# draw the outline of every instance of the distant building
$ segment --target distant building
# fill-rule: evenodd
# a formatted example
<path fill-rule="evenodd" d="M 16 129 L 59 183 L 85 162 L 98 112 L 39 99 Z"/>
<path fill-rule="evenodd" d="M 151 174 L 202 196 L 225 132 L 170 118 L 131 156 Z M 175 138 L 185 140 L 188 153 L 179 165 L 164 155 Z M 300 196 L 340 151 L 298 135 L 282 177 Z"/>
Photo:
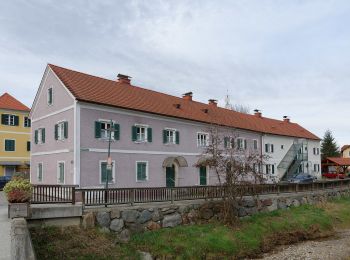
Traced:
<path fill-rule="evenodd" d="M 81 187 L 103 187 L 108 177 L 111 187 L 162 187 L 208 185 L 217 185 L 217 177 L 214 171 L 205 166 L 196 167 L 201 156 L 210 142 L 209 128 L 214 125 L 220 128 L 223 139 L 230 138 L 235 134 L 235 146 L 244 151 L 252 151 L 261 155 L 268 155 L 268 160 L 262 169 L 268 181 L 279 181 L 300 173 L 308 173 L 320 178 L 320 139 L 298 124 L 292 122 L 286 117 L 282 121 L 263 117 L 260 111 L 256 111 L 254 115 L 241 113 L 217 106 L 216 100 L 211 99 L 207 104 L 193 101 L 191 91 L 181 97 L 177 97 L 135 86 L 131 82 L 130 77 L 118 74 L 117 79 L 110 80 L 48 64 L 31 110 L 32 125 L 31 182 L 47 184 L 75 184 Z M 115 128 L 112 134 L 111 155 L 113 161 L 112 176 L 107 177 L 108 130 L 113 122 Z"/>
<path fill-rule="evenodd" d="M 344 145 L 341 149 L 341 154 L 343 158 L 350 158 L 350 145 Z"/>
<path fill-rule="evenodd" d="M 29 117 L 30 109 L 19 101 L 9 94 L 5 92 L 0 98 L 0 112 L 1 116 L 0 135 L 0 175 L 12 176 L 16 172 L 29 173 L 30 157 L 30 147 L 31 121 Z"/>

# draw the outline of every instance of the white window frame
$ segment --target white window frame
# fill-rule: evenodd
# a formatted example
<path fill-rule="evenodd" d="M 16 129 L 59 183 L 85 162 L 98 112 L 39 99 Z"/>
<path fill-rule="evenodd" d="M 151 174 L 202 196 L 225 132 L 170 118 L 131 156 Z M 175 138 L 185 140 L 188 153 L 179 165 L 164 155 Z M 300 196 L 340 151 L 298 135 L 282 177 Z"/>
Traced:
<path fill-rule="evenodd" d="M 197 147 L 205 147 L 209 146 L 209 133 L 201 132 L 197 132 Z M 200 136 L 205 136 L 205 138 L 203 140 L 205 140 L 205 143 L 202 142 L 202 137 L 201 139 Z"/>
<path fill-rule="evenodd" d="M 167 139 L 166 142 L 167 140 L 166 144 L 176 144 L 176 131 L 178 130 L 171 128 L 166 128 L 164 129 L 166 132 Z M 173 139 L 174 140 L 170 141 L 170 135 L 167 134 L 169 133 L 171 132 L 172 134 Z"/>
<path fill-rule="evenodd" d="M 38 135 L 37 140 L 38 140 L 38 144 L 43 144 L 42 139 L 42 130 L 45 128 L 38 128 L 37 131 L 38 131 Z"/>
<path fill-rule="evenodd" d="M 54 102 L 54 97 L 53 99 L 54 94 L 53 87 L 51 87 L 47 89 L 47 104 L 48 106 L 52 106 Z M 51 88 L 51 103 L 49 103 L 49 91 Z"/>
<path fill-rule="evenodd" d="M 246 138 L 238 137 L 236 141 L 238 151 L 239 150 L 246 150 L 247 148 L 246 143 L 247 145 L 247 141 Z"/>
<path fill-rule="evenodd" d="M 5 114 L 7 117 L 7 124 L 4 124 L 10 126 L 15 126 L 15 119 L 16 115 L 12 114 Z"/>
<path fill-rule="evenodd" d="M 98 122 L 100 122 L 102 124 L 105 124 L 106 127 L 104 128 L 102 128 L 102 125 L 101 126 L 101 130 L 100 128 L 101 134 L 101 135 L 100 139 L 104 140 L 108 140 L 109 138 L 108 130 L 106 129 L 108 129 L 108 125 L 110 125 L 111 124 L 111 120 L 103 119 L 99 119 Z M 114 131 L 112 131 L 111 135 L 111 139 L 113 142 L 114 138 Z M 116 123 L 116 121 L 112 120 L 112 124 L 117 124 Z M 103 133 L 105 134 L 102 134 Z"/>
<path fill-rule="evenodd" d="M 23 119 L 23 127 L 29 128 L 30 126 L 29 127 L 30 118 L 28 116 L 24 116 Z"/>
<path fill-rule="evenodd" d="M 57 140 L 60 140 L 61 141 L 65 139 L 64 135 L 65 127 L 65 122 L 66 122 L 68 121 L 65 120 L 57 122 Z"/>
<path fill-rule="evenodd" d="M 4 152 L 16 152 L 16 139 L 11 139 L 5 138 L 4 141 Z M 6 151 L 6 140 L 13 141 L 14 141 L 14 150 L 12 151 Z"/>
<path fill-rule="evenodd" d="M 148 131 L 149 125 L 137 124 L 133 125 L 137 128 L 136 133 L 136 140 L 135 142 L 137 143 L 148 142 Z M 137 133 L 138 131 L 139 128 L 141 133 L 141 129 L 145 129 L 144 134 L 140 133 Z M 144 139 L 141 139 L 142 135 L 144 135 Z"/>
<path fill-rule="evenodd" d="M 42 177 L 44 176 L 43 171 L 43 162 L 39 162 L 38 164 L 37 162 L 37 181 L 41 183 L 42 183 L 44 178 Z M 41 165 L 41 180 L 39 180 L 39 165 Z"/>
<path fill-rule="evenodd" d="M 57 161 L 57 184 L 60 184 L 64 185 L 65 183 L 66 177 L 65 179 L 66 168 L 65 161 Z M 63 175 L 63 182 L 61 182 L 59 181 L 60 173 L 60 167 L 59 167 L 63 162 L 63 170 L 64 168 Z"/>
<path fill-rule="evenodd" d="M 276 170 L 274 166 L 274 164 L 266 164 L 265 168 L 266 170 L 266 174 L 275 175 L 275 170 Z M 272 169 L 273 167 L 273 171 L 272 173 Z"/>
<path fill-rule="evenodd" d="M 147 161 L 136 161 L 135 165 L 136 181 L 137 182 L 147 182 L 149 179 L 149 162 Z M 138 163 L 146 163 L 146 179 L 144 180 L 138 180 L 137 172 L 138 168 Z"/>
<path fill-rule="evenodd" d="M 272 152 L 272 148 L 271 150 L 272 146 L 274 147 L 274 145 L 270 143 L 266 143 L 264 149 L 265 153 L 269 153 L 274 153 L 274 151 Z M 266 152 L 266 144 L 268 148 Z"/>
<path fill-rule="evenodd" d="M 99 183 L 102 185 L 106 184 L 106 182 L 101 182 L 102 178 L 102 163 L 107 163 L 107 160 L 99 160 Z M 112 181 L 108 181 L 108 184 L 115 184 L 115 160 L 112 160 Z M 108 179 L 108 174 L 107 177 Z"/>

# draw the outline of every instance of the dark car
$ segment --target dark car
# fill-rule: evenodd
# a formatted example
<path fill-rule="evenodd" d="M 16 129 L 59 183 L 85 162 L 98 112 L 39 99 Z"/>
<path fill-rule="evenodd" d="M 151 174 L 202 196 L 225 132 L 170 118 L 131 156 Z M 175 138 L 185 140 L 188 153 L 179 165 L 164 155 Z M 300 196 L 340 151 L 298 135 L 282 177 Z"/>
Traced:
<path fill-rule="evenodd" d="M 0 176 L 0 190 L 2 190 L 8 181 L 9 182 L 11 180 L 11 176 Z"/>
<path fill-rule="evenodd" d="M 301 174 L 300 175 L 296 175 L 292 177 L 289 181 L 291 183 L 311 183 L 315 181 L 313 180 L 317 179 L 313 176 L 308 174 L 309 175 Z"/>

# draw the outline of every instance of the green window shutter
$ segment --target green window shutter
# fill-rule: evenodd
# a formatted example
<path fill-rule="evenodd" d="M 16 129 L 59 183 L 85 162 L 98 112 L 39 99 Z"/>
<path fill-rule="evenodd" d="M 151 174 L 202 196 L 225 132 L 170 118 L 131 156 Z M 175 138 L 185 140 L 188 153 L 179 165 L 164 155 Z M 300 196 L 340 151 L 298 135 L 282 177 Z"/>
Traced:
<path fill-rule="evenodd" d="M 179 131 L 177 131 L 175 132 L 176 144 L 179 144 L 180 142 L 180 136 Z"/>
<path fill-rule="evenodd" d="M 19 116 L 14 116 L 14 125 L 17 126 L 19 125 Z"/>
<path fill-rule="evenodd" d="M 31 145 L 30 141 L 27 141 L 27 151 L 30 151 L 31 149 Z"/>
<path fill-rule="evenodd" d="M 1 117 L 1 124 L 6 125 L 6 123 L 8 116 L 7 114 L 2 114 Z"/>
<path fill-rule="evenodd" d="M 147 166 L 146 163 L 142 162 L 138 162 L 140 163 L 137 163 L 137 180 L 140 181 L 145 181 L 147 178 L 146 170 Z"/>
<path fill-rule="evenodd" d="M 120 125 L 118 124 L 114 124 L 114 140 L 120 140 Z"/>
<path fill-rule="evenodd" d="M 268 152 L 268 144 L 265 144 L 265 152 Z"/>
<path fill-rule="evenodd" d="M 9 151 L 9 140 L 5 140 L 5 151 Z"/>
<path fill-rule="evenodd" d="M 229 138 L 228 137 L 224 137 L 224 147 L 227 148 L 228 148 Z"/>
<path fill-rule="evenodd" d="M 32 119 L 28 118 L 28 127 L 31 127 L 31 120 Z"/>
<path fill-rule="evenodd" d="M 271 153 L 275 152 L 274 151 L 274 146 L 275 145 L 271 144 Z"/>
<path fill-rule="evenodd" d="M 167 130 L 163 130 L 163 143 L 167 143 Z"/>
<path fill-rule="evenodd" d="M 246 151 L 247 147 L 247 141 L 248 140 L 244 139 L 244 148 Z"/>
<path fill-rule="evenodd" d="M 152 142 L 152 128 L 147 128 L 147 140 L 148 142 Z"/>
<path fill-rule="evenodd" d="M 132 141 L 136 141 L 137 139 L 137 127 L 136 126 L 132 126 L 132 130 L 131 128 L 132 132 Z"/>
<path fill-rule="evenodd" d="M 66 120 L 64 123 L 64 138 L 67 139 L 68 137 L 68 123 Z"/>
<path fill-rule="evenodd" d="M 35 144 L 38 144 L 38 130 L 35 130 L 34 135 L 34 140 Z"/>
<path fill-rule="evenodd" d="M 100 168 L 101 166 L 101 183 L 106 183 L 107 173 L 107 164 L 106 162 L 102 162 Z"/>
<path fill-rule="evenodd" d="M 58 140 L 58 124 L 55 124 L 54 128 L 54 132 L 55 140 Z"/>
<path fill-rule="evenodd" d="M 200 185 L 207 185 L 207 170 L 205 166 L 201 166 L 199 170 L 200 172 Z"/>
<path fill-rule="evenodd" d="M 42 131 L 42 143 L 45 143 L 45 128 L 44 128 L 40 131 Z"/>
<path fill-rule="evenodd" d="M 99 121 L 95 121 L 95 138 L 101 138 L 101 123 Z"/>
<path fill-rule="evenodd" d="M 52 99 L 53 97 L 52 92 L 53 94 L 52 88 L 49 88 L 48 91 L 48 104 L 52 105 L 50 104 L 52 104 Z"/>

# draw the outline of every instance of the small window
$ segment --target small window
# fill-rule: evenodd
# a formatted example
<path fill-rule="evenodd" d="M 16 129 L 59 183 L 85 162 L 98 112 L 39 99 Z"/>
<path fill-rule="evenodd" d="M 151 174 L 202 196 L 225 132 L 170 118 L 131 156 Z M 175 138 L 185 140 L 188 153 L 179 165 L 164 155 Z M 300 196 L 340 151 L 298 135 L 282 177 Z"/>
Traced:
<path fill-rule="evenodd" d="M 63 140 L 68 138 L 68 122 L 66 121 L 62 122 L 59 122 L 59 123 L 55 125 L 55 140 Z"/>
<path fill-rule="evenodd" d="M 284 149 L 284 145 L 281 145 L 281 149 L 283 150 Z"/>
<path fill-rule="evenodd" d="M 148 162 L 137 162 L 137 167 L 136 171 L 137 177 L 137 181 L 147 181 L 148 179 Z"/>
<path fill-rule="evenodd" d="M 31 119 L 28 117 L 24 117 L 24 127 L 31 127 Z"/>
<path fill-rule="evenodd" d="M 204 147 L 209 145 L 209 134 L 205 133 L 198 133 L 197 136 L 197 146 L 200 147 Z"/>
<path fill-rule="evenodd" d="M 15 140 L 13 140 L 5 139 L 5 151 L 15 151 Z"/>
<path fill-rule="evenodd" d="M 136 126 L 132 126 L 132 141 L 137 142 L 152 142 L 152 128 L 147 127 L 149 126 L 139 125 L 134 125 Z"/>
<path fill-rule="evenodd" d="M 224 137 L 224 147 L 230 149 L 234 148 L 235 146 L 235 139 L 231 137 Z"/>
<path fill-rule="evenodd" d="M 1 122 L 3 125 L 14 126 L 18 126 L 19 124 L 19 116 L 8 114 L 2 114 L 1 117 Z"/>
<path fill-rule="evenodd" d="M 31 149 L 31 142 L 29 141 L 27 141 L 27 151 L 30 151 Z"/>
<path fill-rule="evenodd" d="M 108 170 L 107 166 L 107 162 L 105 161 L 101 161 L 100 164 L 100 182 L 101 184 L 105 184 L 107 180 L 107 176 L 108 178 L 108 183 L 114 183 L 115 167 L 115 163 L 113 160 L 112 165 L 112 170 Z"/>
<path fill-rule="evenodd" d="M 38 163 L 37 168 L 37 180 L 38 182 L 42 182 L 43 178 L 43 165 L 42 163 Z"/>
<path fill-rule="evenodd" d="M 52 105 L 53 103 L 53 89 L 51 88 L 49 88 L 47 92 L 47 101 L 48 105 Z"/>
<path fill-rule="evenodd" d="M 57 183 L 60 184 L 64 184 L 65 180 L 65 163 L 63 162 L 58 162 L 57 177 Z"/>
<path fill-rule="evenodd" d="M 237 138 L 237 148 L 241 150 L 246 150 L 247 148 L 247 143 L 246 139 L 241 138 Z"/>
<path fill-rule="evenodd" d="M 318 147 L 317 149 L 317 155 L 321 154 L 320 153 L 320 149 Z"/>
<path fill-rule="evenodd" d="M 35 129 L 34 136 L 34 140 L 35 144 L 41 144 L 45 143 L 45 128 L 40 128 L 36 130 Z"/>
<path fill-rule="evenodd" d="M 274 174 L 275 173 L 275 169 L 273 168 L 275 168 L 273 164 L 266 164 L 266 173 L 269 174 Z"/>
<path fill-rule="evenodd" d="M 265 144 L 265 152 L 268 153 L 273 153 L 274 151 L 274 145 L 272 144 Z"/>
<path fill-rule="evenodd" d="M 258 141 L 257 140 L 253 140 L 253 149 L 256 150 L 258 149 Z"/>
<path fill-rule="evenodd" d="M 163 130 L 163 143 L 168 144 L 179 144 L 179 131 L 177 131 L 173 129 L 167 129 Z"/>

